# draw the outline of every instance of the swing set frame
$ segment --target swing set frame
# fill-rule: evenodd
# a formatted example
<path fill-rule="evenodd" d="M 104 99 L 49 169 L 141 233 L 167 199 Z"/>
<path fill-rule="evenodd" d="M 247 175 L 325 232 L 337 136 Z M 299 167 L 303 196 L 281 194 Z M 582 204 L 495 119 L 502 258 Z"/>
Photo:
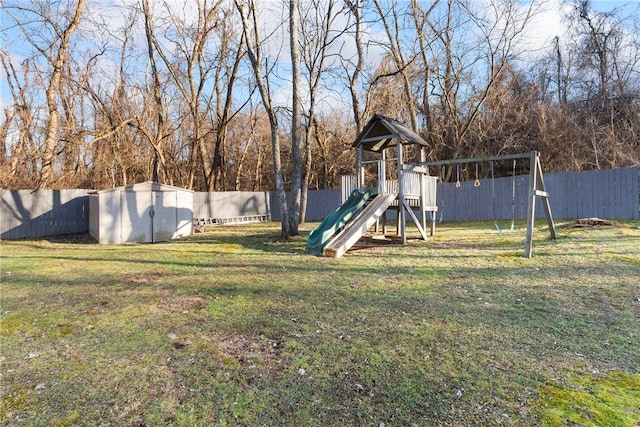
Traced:
<path fill-rule="evenodd" d="M 510 160 L 529 159 L 530 164 L 529 175 L 528 203 L 527 214 L 527 223 L 525 243 L 524 258 L 531 258 L 533 255 L 533 237 L 535 221 L 536 198 L 541 197 L 551 239 L 556 240 L 556 231 L 549 201 L 549 195 L 546 191 L 538 152 L 534 150 L 528 153 L 524 153 L 471 158 L 441 160 L 439 161 L 420 162 L 418 165 L 427 167 L 434 166 L 443 166 L 475 163 L 477 168 L 477 163 L 491 162 L 493 167 L 493 162 L 499 161 Z M 456 183 L 460 182 L 458 177 Z"/>

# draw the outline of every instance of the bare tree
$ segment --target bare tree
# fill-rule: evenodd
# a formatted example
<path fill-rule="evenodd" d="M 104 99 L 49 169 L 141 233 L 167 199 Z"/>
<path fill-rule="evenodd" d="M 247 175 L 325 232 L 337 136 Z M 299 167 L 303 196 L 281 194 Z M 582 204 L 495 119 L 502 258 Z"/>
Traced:
<path fill-rule="evenodd" d="M 271 134 L 273 169 L 273 173 L 280 211 L 282 224 L 281 233 L 282 237 L 290 236 L 297 233 L 297 227 L 292 229 L 291 213 L 289 212 L 282 170 L 281 152 L 278 120 L 275 107 L 272 102 L 269 81 L 270 70 L 263 57 L 263 41 L 258 20 L 258 11 L 254 0 L 243 2 L 239 0 L 233 0 L 241 17 L 245 47 L 265 111 L 269 119 Z"/>
<path fill-rule="evenodd" d="M 398 9 L 398 4 L 393 2 L 390 8 L 382 6 L 380 0 L 374 0 L 375 8 L 382 23 L 386 34 L 388 43 L 386 45 L 388 52 L 388 56 L 393 60 L 394 66 L 393 70 L 386 74 L 379 74 L 375 79 L 382 78 L 399 76 L 401 80 L 406 106 L 404 110 L 408 116 L 412 129 L 417 132 L 418 130 L 418 122 L 416 101 L 410 83 L 410 72 L 409 68 L 411 63 L 415 58 L 416 54 L 408 51 L 402 44 L 401 38 L 403 32 L 401 18 L 401 13 Z M 411 56 L 408 58 L 405 57 L 407 53 Z"/>
<path fill-rule="evenodd" d="M 355 154 L 352 146 L 355 130 L 355 126 L 350 118 L 352 112 L 345 112 L 338 109 L 334 109 L 320 116 L 316 115 L 313 125 L 313 138 L 317 144 L 318 150 L 314 157 L 314 167 L 312 171 L 315 176 L 315 188 L 338 188 L 340 184 L 340 175 L 351 174 L 355 173 Z"/>
<path fill-rule="evenodd" d="M 169 136 L 168 124 L 166 122 L 166 114 L 162 96 L 162 86 L 160 78 L 160 73 L 155 59 L 154 48 L 154 43 L 155 37 L 154 32 L 153 15 L 148 0 L 141 0 L 141 7 L 144 19 L 146 40 L 147 54 L 151 76 L 151 89 L 154 108 L 153 108 L 155 119 L 151 128 L 147 131 L 138 118 L 138 126 L 154 149 L 153 171 L 152 180 L 155 182 L 167 182 L 173 185 L 173 177 L 167 175 L 167 161 L 164 148 Z"/>
<path fill-rule="evenodd" d="M 207 191 L 213 191 L 213 164 L 206 138 L 206 134 L 204 118 L 212 107 L 205 96 L 206 83 L 215 66 L 215 61 L 205 55 L 210 37 L 223 18 L 220 14 L 224 2 L 220 0 L 214 0 L 212 4 L 207 0 L 196 0 L 196 13 L 195 22 L 191 22 L 190 18 L 180 16 L 180 11 L 174 10 L 165 2 L 164 12 L 169 25 L 164 28 L 162 43 L 151 26 L 152 19 L 148 2 L 143 0 L 147 35 L 151 40 L 156 52 L 162 60 L 189 109 L 191 126 L 190 149 L 192 156 L 197 152 L 203 175 L 203 180 Z M 189 174 L 187 188 L 193 188 L 195 176 L 195 168 L 191 167 Z M 165 43 L 172 45 L 177 56 L 173 58 L 167 50 Z M 180 64 L 185 64 L 183 69 Z"/>
<path fill-rule="evenodd" d="M 28 188 L 28 184 L 31 184 L 32 176 L 36 174 L 39 152 L 35 142 L 36 122 L 33 110 L 36 103 L 30 96 L 31 89 L 29 86 L 33 84 L 29 79 L 31 64 L 31 60 L 25 60 L 23 64 L 24 70 L 24 79 L 20 79 L 7 51 L 1 51 L 0 57 L 13 101 L 11 107 L 5 107 L 5 120 L 2 126 L 4 138 L 0 141 L 3 145 L 5 150 L 2 167 L 2 173 L 0 181 L 3 187 L 10 188 L 23 187 Z M 9 137 L 12 126 L 17 130 Z"/>
<path fill-rule="evenodd" d="M 575 138 L 582 142 L 582 152 L 583 162 L 594 168 L 615 167 L 629 164 L 639 157 L 629 153 L 637 153 L 637 131 L 631 123 L 637 122 L 637 114 L 638 66 L 640 58 L 640 44 L 638 35 L 628 29 L 634 27 L 630 16 L 621 16 L 621 12 L 615 9 L 610 12 L 597 12 L 592 9 L 589 0 L 579 0 L 573 7 L 567 18 L 572 37 L 566 44 L 567 54 L 575 58 L 575 65 L 570 76 L 570 94 L 573 101 L 570 107 L 573 109 L 576 132 Z"/>
<path fill-rule="evenodd" d="M 36 185 L 37 188 L 44 188 L 52 184 L 54 177 L 54 165 L 59 139 L 60 124 L 59 97 L 61 81 L 70 57 L 69 51 L 73 34 L 80 23 L 85 1 L 69 2 L 67 10 L 60 10 L 53 7 L 49 2 L 39 0 L 27 5 L 4 5 L 10 17 L 21 31 L 27 41 L 49 65 L 45 94 L 47 116 L 45 120 L 44 131 L 44 140 L 40 163 L 40 175 Z M 23 19 L 41 22 L 40 32 L 37 34 L 25 24 Z M 52 37 L 48 40 L 43 37 L 46 32 Z M 13 11 L 19 12 L 17 16 Z"/>
<path fill-rule="evenodd" d="M 428 45 L 430 44 L 429 29 L 429 16 L 431 13 L 440 2 L 436 0 L 425 11 L 420 5 L 417 0 L 411 0 L 411 16 L 415 31 L 415 36 L 418 52 L 418 57 L 421 62 L 420 73 L 421 78 L 413 79 L 418 81 L 417 87 L 421 89 L 421 104 L 419 108 L 424 118 L 424 125 L 422 131 L 429 142 L 433 142 L 434 138 L 435 125 L 431 109 L 430 88 L 432 71 L 428 51 Z"/>
<path fill-rule="evenodd" d="M 301 86 L 301 66 L 299 38 L 299 4 L 298 0 L 289 0 L 289 18 L 290 48 L 292 71 L 292 105 L 291 138 L 292 147 L 291 174 L 292 179 L 291 194 L 289 208 L 290 234 L 298 235 L 298 225 L 300 221 L 301 186 L 302 174 L 301 166 L 302 164 L 301 147 L 302 143 L 301 136 L 301 128 L 302 122 L 301 115 L 302 111 Z"/>
<path fill-rule="evenodd" d="M 447 0 L 394 2 L 390 0 L 293 0 L 258 4 L 258 0 L 191 0 L 182 11 L 167 1 L 135 0 L 121 10 L 123 27 L 113 28 L 96 11 L 99 4 L 80 0 L 57 2 L 47 0 L 0 0 L 6 20 L 2 36 L 24 40 L 18 51 L 10 41 L 0 55 L 9 102 L 3 108 L 0 129 L 0 184 L 5 187 L 115 186 L 148 179 L 205 190 L 276 190 L 283 221 L 282 236 L 296 234 L 304 216 L 308 188 L 338 187 L 340 174 L 352 172 L 355 155 L 350 143 L 373 112 L 391 115 L 411 126 L 431 143 L 430 158 L 468 157 L 507 151 L 540 149 L 550 168 L 560 170 L 640 165 L 640 113 L 638 93 L 640 86 L 640 19 L 616 9 L 606 13 L 593 11 L 588 0 L 573 1 L 567 23 L 572 31 L 552 41 L 545 57 L 533 65 L 520 56 L 522 34 L 543 1 L 489 0 L 480 3 L 467 0 Z M 292 86 L 290 132 L 279 125 L 283 118 L 278 96 L 289 82 Z M 344 103 L 321 109 L 324 93 L 344 99 Z M 139 23 L 144 23 L 144 32 L 136 32 Z M 289 44 L 290 52 L 277 51 Z M 264 20 L 267 13 L 279 18 Z"/>
<path fill-rule="evenodd" d="M 301 36 L 302 62 L 305 69 L 308 95 L 307 106 L 305 113 L 306 123 L 303 136 L 305 151 L 305 158 L 303 164 L 303 175 L 301 191 L 300 214 L 300 223 L 305 221 L 306 203 L 313 158 L 312 153 L 312 133 L 318 121 L 316 117 L 317 98 L 321 83 L 325 74 L 329 48 L 342 33 L 340 30 L 334 35 L 330 34 L 337 16 L 335 0 L 313 0 L 301 8 Z"/>
<path fill-rule="evenodd" d="M 521 7 L 517 0 L 494 0 L 483 4 L 483 9 L 473 9 L 472 5 L 460 0 L 448 0 L 440 22 L 433 20 L 429 22 L 433 34 L 437 35 L 437 42 L 430 45 L 432 54 L 434 94 L 438 100 L 440 117 L 442 124 L 441 132 L 442 138 L 438 157 L 458 157 L 462 155 L 471 156 L 478 154 L 478 144 L 472 145 L 467 144 L 470 131 L 476 126 L 478 117 L 484 105 L 512 58 L 516 57 L 520 51 L 518 43 L 525 28 L 539 8 L 537 1 Z M 480 34 L 476 39 L 470 34 Z"/>
<path fill-rule="evenodd" d="M 356 49 L 355 63 L 353 57 L 342 57 L 343 68 L 345 73 L 348 77 L 349 90 L 351 97 L 351 102 L 353 117 L 356 124 L 356 132 L 358 133 L 364 128 L 365 114 L 365 108 L 362 107 L 360 99 L 361 93 L 359 85 L 365 68 L 364 28 L 363 8 L 363 0 L 344 0 L 349 17 L 353 20 L 353 39 Z"/>
<path fill-rule="evenodd" d="M 214 125 L 214 134 L 213 165 L 214 173 L 213 182 L 214 188 L 223 187 L 226 163 L 224 159 L 227 142 L 227 133 L 231 122 L 237 113 L 248 104 L 251 94 L 255 88 L 251 88 L 247 97 L 238 107 L 234 107 L 234 91 L 238 77 L 239 70 L 243 57 L 242 31 L 237 35 L 237 22 L 234 18 L 234 9 L 232 5 L 226 5 L 223 11 L 224 17 L 219 26 L 219 34 L 218 65 L 214 73 L 212 98 L 215 104 L 215 115 L 211 120 Z"/>

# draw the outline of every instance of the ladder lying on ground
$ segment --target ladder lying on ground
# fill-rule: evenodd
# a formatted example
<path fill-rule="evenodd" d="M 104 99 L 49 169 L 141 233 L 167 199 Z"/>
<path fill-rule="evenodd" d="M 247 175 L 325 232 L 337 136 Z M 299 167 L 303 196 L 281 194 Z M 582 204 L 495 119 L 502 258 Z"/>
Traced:
<path fill-rule="evenodd" d="M 270 221 L 270 214 L 259 214 L 257 215 L 252 215 L 235 217 L 217 218 L 193 218 L 193 226 L 201 226 L 224 225 L 241 224 L 261 222 Z"/>

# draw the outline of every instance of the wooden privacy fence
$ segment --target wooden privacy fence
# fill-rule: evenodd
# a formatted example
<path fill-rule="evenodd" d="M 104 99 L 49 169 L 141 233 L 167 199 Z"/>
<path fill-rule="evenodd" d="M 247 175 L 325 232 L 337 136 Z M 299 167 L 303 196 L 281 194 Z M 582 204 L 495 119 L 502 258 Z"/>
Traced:
<path fill-rule="evenodd" d="M 614 219 L 640 219 L 640 168 L 625 168 L 621 169 L 544 174 L 546 188 L 549 194 L 553 216 L 558 219 L 573 219 L 587 217 L 596 217 Z M 89 222 L 89 190 L 0 190 L 0 239 L 35 238 L 63 234 L 88 232 Z M 462 182 L 459 189 L 453 183 L 440 183 L 437 188 L 438 210 L 437 217 L 447 221 L 461 221 L 505 219 L 526 219 L 528 181 L 526 176 L 516 176 L 515 181 L 515 197 L 513 197 L 513 178 L 486 179 L 481 181 L 479 187 L 474 187 L 473 181 Z M 274 192 L 234 192 L 200 193 L 194 194 L 193 218 L 235 218 L 266 214 L 271 220 L 280 221 L 277 199 Z M 329 190 L 309 191 L 306 221 L 318 221 L 341 204 L 340 190 Z M 544 217 L 540 209 L 535 216 Z"/>
<path fill-rule="evenodd" d="M 15 239 L 40 237 L 65 234 L 89 232 L 89 190 L 74 189 L 76 190 L 0 190 L 0 239 Z"/>
<path fill-rule="evenodd" d="M 554 217 L 558 219 L 574 219 L 588 217 L 595 217 L 617 219 L 640 219 L 640 168 L 623 168 L 606 170 L 553 173 L 544 173 L 544 179 Z M 480 186 L 475 187 L 473 181 L 463 181 L 457 189 L 454 183 L 442 183 L 438 185 L 438 218 L 447 221 L 463 221 L 505 219 L 522 219 L 527 218 L 528 175 L 512 177 L 480 180 Z M 542 207 L 539 203 L 536 207 L 536 218 L 545 217 Z"/>
<path fill-rule="evenodd" d="M 595 217 L 617 219 L 640 219 L 640 168 L 635 167 L 595 171 L 585 171 L 566 173 L 555 173 L 545 174 L 545 183 L 550 193 L 555 217 L 560 218 L 572 219 L 588 217 Z M 554 205 L 554 199 L 558 199 Z"/>
<path fill-rule="evenodd" d="M 250 192 L 232 191 L 230 192 L 194 192 L 193 203 L 193 214 L 195 225 L 201 225 L 222 224 L 238 222 L 243 222 L 255 220 L 266 220 L 271 218 L 272 205 L 270 192 Z M 273 206 L 278 206 L 276 202 Z"/>

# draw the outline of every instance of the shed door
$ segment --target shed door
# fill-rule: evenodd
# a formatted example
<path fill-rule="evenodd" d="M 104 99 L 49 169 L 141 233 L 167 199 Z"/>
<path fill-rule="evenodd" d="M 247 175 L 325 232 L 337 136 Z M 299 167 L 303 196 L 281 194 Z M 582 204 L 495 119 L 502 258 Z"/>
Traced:
<path fill-rule="evenodd" d="M 120 243 L 133 242 L 151 242 L 152 236 L 151 230 L 150 211 L 151 204 L 149 199 L 150 195 L 146 192 L 124 191 L 121 203 L 122 207 L 121 224 L 121 238 Z"/>
<path fill-rule="evenodd" d="M 152 214 L 152 234 L 153 238 L 152 242 L 156 242 L 169 240 L 173 238 L 176 231 L 177 223 L 177 193 L 174 191 L 161 191 L 156 192 L 152 192 L 153 207 Z"/>

